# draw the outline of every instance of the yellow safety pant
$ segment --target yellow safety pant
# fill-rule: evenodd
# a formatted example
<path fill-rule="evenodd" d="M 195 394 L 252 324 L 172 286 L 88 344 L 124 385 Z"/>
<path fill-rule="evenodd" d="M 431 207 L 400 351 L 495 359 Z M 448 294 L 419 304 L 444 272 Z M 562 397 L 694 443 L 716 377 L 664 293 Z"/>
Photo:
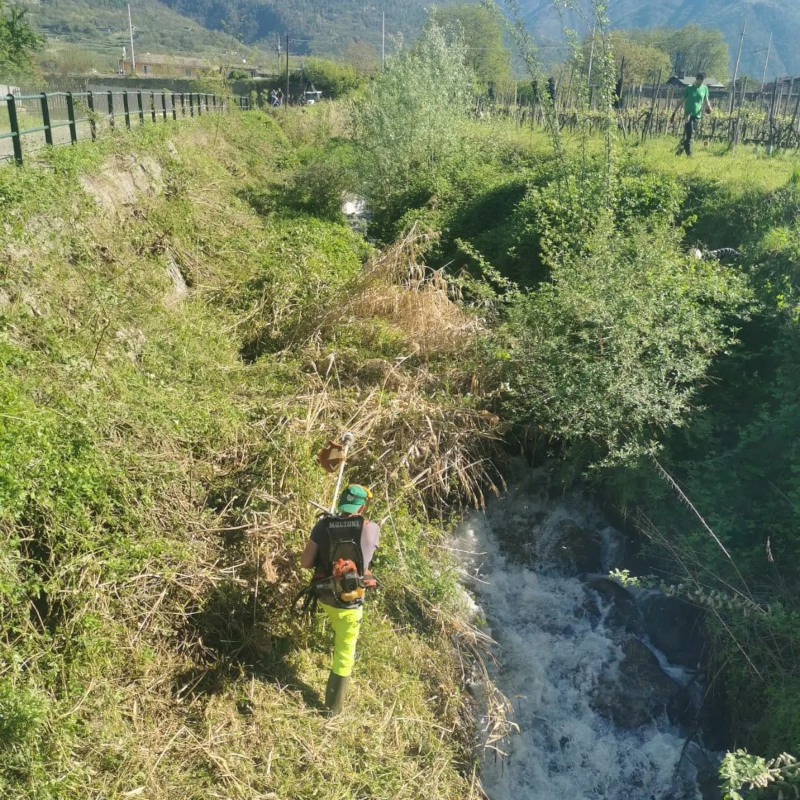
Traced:
<path fill-rule="evenodd" d="M 355 651 L 363 615 L 363 606 L 348 609 L 333 607 L 321 602 L 318 604 L 327 615 L 335 635 L 333 661 L 332 659 L 331 671 L 342 677 L 350 677 L 355 659 Z"/>

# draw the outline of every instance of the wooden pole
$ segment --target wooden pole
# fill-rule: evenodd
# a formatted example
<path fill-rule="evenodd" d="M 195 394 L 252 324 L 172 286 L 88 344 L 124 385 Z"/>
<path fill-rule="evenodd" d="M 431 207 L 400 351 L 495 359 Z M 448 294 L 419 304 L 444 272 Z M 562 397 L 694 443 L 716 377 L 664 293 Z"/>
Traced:
<path fill-rule="evenodd" d="M 659 93 L 662 75 L 662 71 L 660 68 L 651 104 L 650 113 L 642 132 L 642 141 L 644 141 L 648 132 L 652 130 L 654 115 L 657 102 L 658 93 Z"/>
<path fill-rule="evenodd" d="M 795 105 L 794 112 L 792 118 L 791 124 L 792 130 L 796 131 L 796 124 L 798 116 L 798 112 L 800 111 L 800 92 L 798 92 L 797 100 Z"/>
<path fill-rule="evenodd" d="M 771 101 L 770 105 L 768 118 L 769 134 L 767 149 L 767 155 L 771 155 L 773 148 L 774 119 L 774 115 L 778 85 L 778 79 L 776 75 L 774 82 Z"/>
<path fill-rule="evenodd" d="M 289 63 L 290 45 L 290 41 L 288 32 L 287 31 L 285 40 L 286 58 L 286 95 L 284 99 L 284 104 L 288 107 L 289 102 L 290 80 Z"/>
<path fill-rule="evenodd" d="M 733 77 L 730 101 L 729 110 L 729 114 L 733 113 L 735 103 L 736 83 L 739 68 L 746 23 L 746 18 L 743 22 L 742 31 L 740 35 L 740 39 Z"/>

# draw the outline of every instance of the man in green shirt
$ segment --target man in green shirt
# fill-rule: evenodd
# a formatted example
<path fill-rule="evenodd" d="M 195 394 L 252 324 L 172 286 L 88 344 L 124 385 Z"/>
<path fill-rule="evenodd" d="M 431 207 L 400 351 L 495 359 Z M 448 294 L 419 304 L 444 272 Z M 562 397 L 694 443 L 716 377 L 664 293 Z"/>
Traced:
<path fill-rule="evenodd" d="M 693 134 L 697 132 L 700 119 L 704 110 L 708 113 L 712 114 L 712 108 L 709 99 L 708 87 L 704 85 L 705 73 L 700 73 L 695 77 L 695 82 L 685 88 L 683 98 L 679 100 L 670 118 L 673 122 L 682 102 L 684 107 L 684 138 L 681 144 L 683 149 L 687 155 L 691 156 L 691 142 Z"/>

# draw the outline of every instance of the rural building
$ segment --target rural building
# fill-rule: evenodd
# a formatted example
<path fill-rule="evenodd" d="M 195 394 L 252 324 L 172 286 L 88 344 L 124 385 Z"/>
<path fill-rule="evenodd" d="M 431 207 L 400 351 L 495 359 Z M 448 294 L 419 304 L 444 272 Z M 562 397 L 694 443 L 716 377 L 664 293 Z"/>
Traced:
<path fill-rule="evenodd" d="M 793 88 L 800 85 L 800 77 L 785 77 L 783 78 L 779 78 L 763 85 L 761 89 L 762 92 L 770 94 L 776 90 L 780 93 L 786 92 L 787 88 L 790 93 Z"/>
<path fill-rule="evenodd" d="M 175 56 L 145 53 L 141 54 L 137 53 L 135 57 L 136 74 L 142 76 L 148 76 L 174 78 L 196 78 L 209 71 L 218 69 L 209 61 L 202 58 Z M 129 74 L 133 71 L 130 57 L 126 57 L 119 60 L 119 70 L 121 74 Z"/>
<path fill-rule="evenodd" d="M 666 85 L 678 88 L 684 88 L 694 83 L 696 78 L 693 76 L 672 76 L 666 83 Z M 720 82 L 715 78 L 710 76 L 707 76 L 704 82 L 709 89 L 719 90 L 727 88 Z"/>

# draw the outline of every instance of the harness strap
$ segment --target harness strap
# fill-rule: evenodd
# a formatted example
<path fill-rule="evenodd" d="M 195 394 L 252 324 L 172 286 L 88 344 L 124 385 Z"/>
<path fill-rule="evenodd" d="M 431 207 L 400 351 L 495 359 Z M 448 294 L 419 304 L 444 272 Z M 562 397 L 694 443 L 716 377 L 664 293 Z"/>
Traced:
<path fill-rule="evenodd" d="M 313 580 L 296 595 L 292 603 L 292 607 L 298 615 L 311 614 L 316 613 L 318 601 L 317 589 L 324 588 L 336 589 L 334 577 L 324 577 L 314 578 Z M 359 578 L 358 583 L 360 587 L 366 590 L 378 588 L 379 584 L 377 580 L 372 574 L 370 570 L 366 570 L 364 576 Z M 303 599 L 302 603 L 298 608 L 298 602 Z"/>
<path fill-rule="evenodd" d="M 297 615 L 311 614 L 315 614 L 317 610 L 318 598 L 316 589 L 330 583 L 332 584 L 332 579 L 323 578 L 319 579 L 314 579 L 296 595 L 292 603 L 292 607 Z M 304 597 L 302 605 L 298 607 L 298 602 Z"/>

